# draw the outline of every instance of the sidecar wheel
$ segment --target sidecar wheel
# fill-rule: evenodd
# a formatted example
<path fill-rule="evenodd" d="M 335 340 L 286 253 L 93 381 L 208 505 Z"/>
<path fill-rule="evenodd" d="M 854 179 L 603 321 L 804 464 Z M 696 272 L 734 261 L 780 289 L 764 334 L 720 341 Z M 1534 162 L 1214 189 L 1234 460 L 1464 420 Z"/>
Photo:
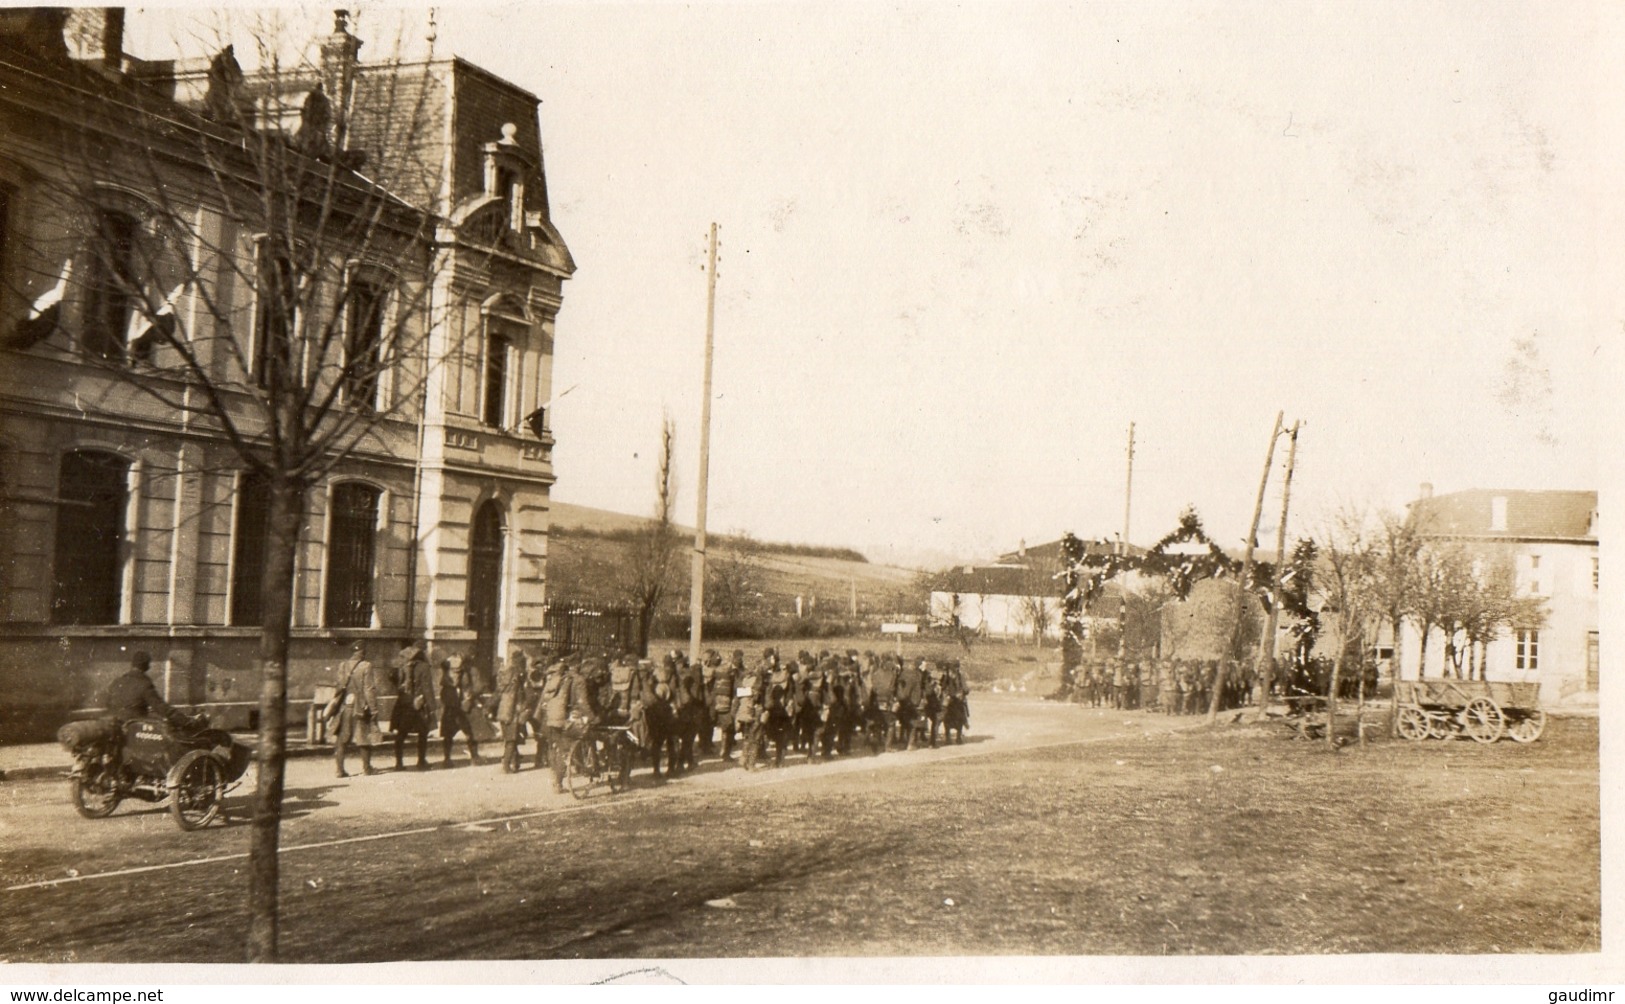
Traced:
<path fill-rule="evenodd" d="M 98 768 L 83 777 L 76 774 L 71 779 L 71 799 L 78 814 L 85 818 L 95 819 L 109 816 L 116 808 L 120 801 L 120 797 L 113 788 L 105 770 Z"/>
<path fill-rule="evenodd" d="M 225 773 L 219 761 L 206 750 L 195 750 L 183 756 L 171 770 L 169 785 L 171 795 L 170 810 L 179 828 L 188 831 L 199 829 L 213 821 L 220 812 L 225 786 Z"/>

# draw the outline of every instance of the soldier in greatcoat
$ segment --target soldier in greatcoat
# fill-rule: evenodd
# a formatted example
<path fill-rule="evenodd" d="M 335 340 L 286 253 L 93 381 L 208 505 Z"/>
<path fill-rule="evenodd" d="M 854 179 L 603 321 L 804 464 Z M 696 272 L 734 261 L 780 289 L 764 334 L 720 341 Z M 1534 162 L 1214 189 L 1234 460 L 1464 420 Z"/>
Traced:
<path fill-rule="evenodd" d="M 345 768 L 346 750 L 352 740 L 360 751 L 364 776 L 377 773 L 371 764 L 371 733 L 374 729 L 379 707 L 379 697 L 374 666 L 365 656 L 364 643 L 357 640 L 352 647 L 352 654 L 339 667 L 340 685 L 344 692 L 334 730 L 334 756 L 336 777 L 349 777 Z"/>

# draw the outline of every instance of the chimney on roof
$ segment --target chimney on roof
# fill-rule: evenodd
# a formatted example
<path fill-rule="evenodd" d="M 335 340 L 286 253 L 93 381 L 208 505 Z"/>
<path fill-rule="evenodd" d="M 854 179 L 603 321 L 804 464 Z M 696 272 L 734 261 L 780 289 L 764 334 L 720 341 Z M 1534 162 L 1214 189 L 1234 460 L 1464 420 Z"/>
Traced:
<path fill-rule="evenodd" d="M 1025 539 L 1023 538 L 1018 540 L 1018 557 L 1024 559 L 1026 556 L 1026 548 Z"/>
<path fill-rule="evenodd" d="M 348 112 L 350 107 L 359 51 L 363 43 L 349 31 L 350 13 L 347 9 L 334 9 L 334 30 L 321 44 L 321 58 L 323 82 L 327 96 L 332 104 L 335 128 L 334 141 L 335 148 L 344 150 Z"/>
<path fill-rule="evenodd" d="M 125 9 L 118 7 L 85 7 L 68 10 L 62 32 L 70 56 L 82 62 L 100 64 L 106 71 L 117 72 L 123 67 L 123 40 L 125 25 Z"/>
<path fill-rule="evenodd" d="M 1490 530 L 1503 532 L 1507 530 L 1507 496 L 1493 496 L 1491 500 L 1491 523 Z"/>
<path fill-rule="evenodd" d="M 102 59 L 104 66 L 116 71 L 122 67 L 123 57 L 123 45 L 126 10 L 121 7 L 109 7 L 103 9 Z"/>
<path fill-rule="evenodd" d="M 1421 482 L 1419 489 L 1419 498 L 1423 500 L 1432 498 L 1434 490 L 1434 485 L 1430 482 Z"/>

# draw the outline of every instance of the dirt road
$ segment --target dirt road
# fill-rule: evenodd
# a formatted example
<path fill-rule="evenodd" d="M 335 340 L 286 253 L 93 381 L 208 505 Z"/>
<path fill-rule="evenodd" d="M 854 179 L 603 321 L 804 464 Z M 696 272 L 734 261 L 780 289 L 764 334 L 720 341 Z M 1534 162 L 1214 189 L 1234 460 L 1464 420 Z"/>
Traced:
<path fill-rule="evenodd" d="M 282 845 L 289 854 L 306 845 L 358 839 L 376 840 L 433 828 L 530 813 L 592 811 L 614 801 L 678 797 L 739 787 L 786 783 L 854 771 L 865 772 L 1074 741 L 1164 731 L 1193 720 L 1056 705 L 1018 695 L 980 695 L 975 703 L 973 727 L 964 745 L 813 763 L 795 755 L 782 768 L 748 774 L 736 766 L 707 760 L 696 773 L 656 786 L 644 767 L 635 772 L 630 792 L 583 802 L 551 792 L 548 772 L 531 769 L 533 744 L 526 744 L 526 770 L 510 776 L 490 761 L 500 754 L 499 744 L 483 750 L 488 764 L 471 768 L 461 742 L 456 745 L 452 769 L 441 768 L 439 745 L 430 743 L 432 770 L 417 772 L 412 748 L 406 751 L 407 770 L 396 772 L 388 744 L 374 753 L 374 764 L 391 768 L 371 777 L 359 777 L 358 757 L 350 756 L 351 778 L 337 780 L 329 758 L 298 758 L 288 761 Z M 245 852 L 250 773 L 227 801 L 227 824 L 188 834 L 178 830 L 160 806 L 127 801 L 107 820 L 81 820 L 67 802 L 65 781 L 40 779 L 0 785 L 0 888 L 64 880 L 90 881 L 97 875 L 133 868 L 176 866 Z"/>
<path fill-rule="evenodd" d="M 966 746 L 747 774 L 734 768 L 582 803 L 549 795 L 543 774 L 501 775 L 494 767 L 392 775 L 332 784 L 325 763 L 299 763 L 293 785 L 300 808 L 286 827 L 283 878 L 283 958 L 297 962 L 674 957 L 1063 954 L 1074 955 L 1597 952 L 1600 941 L 1600 841 L 1596 721 L 1558 721 L 1536 745 L 1393 742 L 1337 753 L 1256 727 L 1180 733 L 1184 720 L 1000 698 L 979 702 Z M 54 785 L 9 796 L 0 848 L 11 888 L 0 893 L 0 943 L 12 961 L 236 961 L 243 933 L 243 825 L 182 834 L 153 812 L 79 821 Z"/>

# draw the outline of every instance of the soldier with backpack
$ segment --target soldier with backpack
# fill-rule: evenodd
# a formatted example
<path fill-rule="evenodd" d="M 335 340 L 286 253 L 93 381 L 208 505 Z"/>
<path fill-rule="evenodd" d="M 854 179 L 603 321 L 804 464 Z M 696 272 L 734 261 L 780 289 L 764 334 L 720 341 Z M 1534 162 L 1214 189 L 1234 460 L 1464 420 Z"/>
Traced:
<path fill-rule="evenodd" d="M 724 762 L 731 761 L 734 746 L 735 724 L 733 709 L 737 681 L 745 675 L 744 653 L 736 649 L 732 654 L 730 662 L 725 666 L 718 664 L 710 683 L 712 719 L 721 736 L 721 757 Z"/>
<path fill-rule="evenodd" d="M 479 766 L 482 762 L 478 752 L 478 745 L 469 714 L 474 710 L 478 690 L 471 667 L 467 664 L 463 656 L 455 654 L 441 661 L 439 673 L 440 733 L 443 749 L 443 766 L 450 768 L 454 737 L 460 732 L 464 735 L 472 766 Z"/>
<path fill-rule="evenodd" d="M 503 742 L 502 769 L 505 774 L 519 771 L 520 758 L 519 747 L 523 737 L 524 723 L 529 716 L 531 703 L 528 699 L 529 675 L 526 655 L 517 648 L 506 665 L 499 687 L 496 709 L 496 718 Z M 538 747 L 540 752 L 541 740 L 538 736 Z"/>

